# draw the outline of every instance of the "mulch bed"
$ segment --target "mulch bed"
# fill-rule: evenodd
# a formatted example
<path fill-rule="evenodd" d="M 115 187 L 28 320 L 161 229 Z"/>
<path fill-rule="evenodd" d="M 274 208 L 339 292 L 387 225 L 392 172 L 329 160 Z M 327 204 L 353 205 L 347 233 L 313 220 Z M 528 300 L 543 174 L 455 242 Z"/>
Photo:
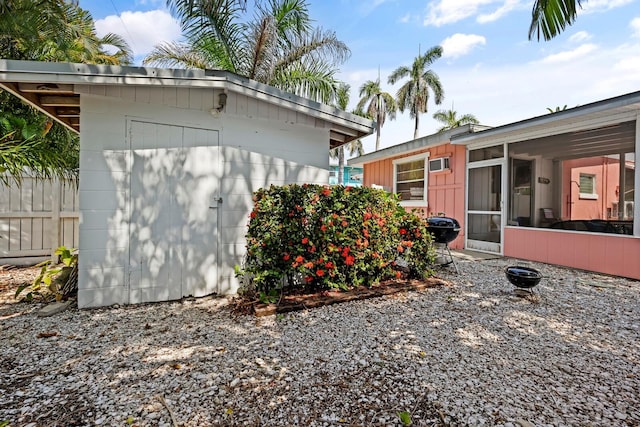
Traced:
<path fill-rule="evenodd" d="M 248 301 L 240 298 L 235 301 L 235 313 L 253 313 L 258 317 L 291 312 L 351 301 L 373 298 L 403 292 L 424 290 L 424 289 L 451 285 L 446 280 L 434 277 L 422 280 L 391 280 L 369 287 L 359 287 L 349 291 L 327 291 L 319 293 L 298 295 L 284 295 L 277 304 L 265 304 L 258 301 Z"/>
<path fill-rule="evenodd" d="M 277 304 L 263 304 L 256 300 L 249 300 L 239 297 L 232 302 L 232 310 L 238 314 L 254 314 L 258 317 L 291 312 L 351 301 L 378 297 L 402 292 L 422 290 L 437 287 L 450 285 L 450 283 L 440 278 L 434 277 L 422 280 L 391 280 L 369 287 L 359 287 L 349 291 L 327 291 L 319 293 L 308 294 L 284 295 Z M 31 283 L 39 271 L 40 267 L 22 267 L 0 266 L 0 305 L 14 305 L 20 301 L 14 298 L 15 288 L 24 283 Z"/>

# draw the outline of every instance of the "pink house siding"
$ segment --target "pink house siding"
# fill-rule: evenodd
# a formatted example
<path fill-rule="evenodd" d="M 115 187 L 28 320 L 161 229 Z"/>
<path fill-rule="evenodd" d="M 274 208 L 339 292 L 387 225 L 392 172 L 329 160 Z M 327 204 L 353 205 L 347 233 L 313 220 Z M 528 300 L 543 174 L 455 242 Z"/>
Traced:
<path fill-rule="evenodd" d="M 619 180 L 620 162 L 616 159 L 603 156 L 565 161 L 563 165 L 563 182 L 568 184 L 563 185 L 563 199 L 564 203 L 562 215 L 563 219 L 610 219 L 607 214 L 607 209 L 611 210 L 613 203 L 618 201 L 617 190 Z M 577 185 L 580 181 L 580 174 L 587 174 L 595 176 L 595 192 L 598 196 L 597 199 L 580 198 L 580 190 Z"/>
<path fill-rule="evenodd" d="M 560 265 L 626 277 L 640 280 L 640 238 L 631 236 L 567 231 L 541 229 L 521 227 L 506 227 L 504 231 L 504 256 Z"/>
<path fill-rule="evenodd" d="M 364 186 L 380 185 L 389 190 L 393 190 L 393 160 L 428 152 L 430 160 L 442 157 L 450 157 L 450 170 L 439 172 L 429 173 L 427 194 L 428 206 L 407 208 L 408 210 L 415 209 L 423 209 L 425 215 L 435 215 L 439 213 L 444 213 L 450 217 L 456 218 L 461 226 L 462 230 L 456 240 L 449 244 L 451 248 L 460 249 L 464 248 L 464 234 L 465 230 L 464 217 L 464 204 L 465 196 L 464 192 L 466 151 L 466 147 L 446 143 L 433 147 L 371 162 L 364 164 Z"/>

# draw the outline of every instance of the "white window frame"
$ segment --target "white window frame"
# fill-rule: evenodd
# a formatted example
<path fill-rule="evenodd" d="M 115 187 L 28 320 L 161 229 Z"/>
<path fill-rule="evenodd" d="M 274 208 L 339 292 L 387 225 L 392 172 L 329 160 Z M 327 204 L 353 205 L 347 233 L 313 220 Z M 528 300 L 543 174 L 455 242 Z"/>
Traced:
<path fill-rule="evenodd" d="M 411 156 L 399 158 L 392 161 L 393 165 L 393 192 L 397 194 L 397 171 L 398 165 L 419 160 L 423 160 L 424 164 L 424 191 L 422 200 L 408 200 L 400 201 L 401 206 L 412 207 L 428 207 L 428 167 L 429 152 L 426 152 Z"/>
<path fill-rule="evenodd" d="M 592 187 L 593 191 L 590 193 L 584 193 L 581 186 L 580 190 L 579 197 L 581 199 L 586 199 L 597 200 L 598 198 L 597 190 L 596 186 L 597 184 L 596 175 L 594 174 L 584 173 L 580 173 L 579 178 L 579 182 L 582 181 L 582 176 L 587 177 L 592 179 Z"/>

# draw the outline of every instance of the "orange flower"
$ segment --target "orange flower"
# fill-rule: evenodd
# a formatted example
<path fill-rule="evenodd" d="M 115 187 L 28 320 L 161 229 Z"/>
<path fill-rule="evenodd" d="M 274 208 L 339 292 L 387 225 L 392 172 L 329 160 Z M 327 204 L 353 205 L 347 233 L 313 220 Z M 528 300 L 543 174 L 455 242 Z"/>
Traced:
<path fill-rule="evenodd" d="M 319 269 L 316 271 L 316 275 L 319 277 L 325 276 L 323 275 L 325 274 L 324 270 Z"/>
<path fill-rule="evenodd" d="M 313 262 L 308 262 L 304 264 L 304 267 L 307 268 L 313 268 L 314 265 Z"/>
<path fill-rule="evenodd" d="M 301 244 L 307 244 L 309 241 L 310 240 L 306 237 L 304 237 L 301 242 L 303 243 Z"/>
<path fill-rule="evenodd" d="M 400 271 L 396 271 L 395 274 L 396 278 L 398 278 L 399 279 L 402 275 Z"/>
<path fill-rule="evenodd" d="M 364 217 L 364 219 L 365 221 L 371 218 L 372 218 L 373 215 L 369 212 L 365 212 Z"/>
<path fill-rule="evenodd" d="M 320 228 L 322 230 L 320 231 L 326 232 L 327 228 L 327 226 L 323 224 Z"/>
<path fill-rule="evenodd" d="M 323 195 L 325 196 L 329 196 L 331 194 L 331 190 L 327 187 L 325 187 L 322 192 Z"/>
<path fill-rule="evenodd" d="M 348 222 L 345 220 L 343 220 L 341 224 L 344 228 L 345 227 L 348 226 Z"/>
<path fill-rule="evenodd" d="M 296 257 L 295 261 L 298 263 L 302 263 L 304 260 L 304 258 L 300 255 Z"/>
<path fill-rule="evenodd" d="M 349 255 L 346 257 L 345 264 L 350 266 L 354 264 L 355 260 L 355 257 Z"/>
<path fill-rule="evenodd" d="M 401 253 L 405 252 L 404 251 L 404 247 L 402 245 L 398 245 L 397 247 L 397 251 Z"/>

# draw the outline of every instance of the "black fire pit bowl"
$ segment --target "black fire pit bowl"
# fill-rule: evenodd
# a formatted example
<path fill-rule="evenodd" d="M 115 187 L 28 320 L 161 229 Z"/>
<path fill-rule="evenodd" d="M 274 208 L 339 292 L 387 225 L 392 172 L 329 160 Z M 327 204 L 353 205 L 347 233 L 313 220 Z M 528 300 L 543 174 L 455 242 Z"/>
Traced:
<path fill-rule="evenodd" d="M 537 285 L 543 277 L 541 273 L 537 270 L 529 267 L 521 266 L 509 266 L 504 269 L 508 281 L 518 288 L 529 289 Z"/>

